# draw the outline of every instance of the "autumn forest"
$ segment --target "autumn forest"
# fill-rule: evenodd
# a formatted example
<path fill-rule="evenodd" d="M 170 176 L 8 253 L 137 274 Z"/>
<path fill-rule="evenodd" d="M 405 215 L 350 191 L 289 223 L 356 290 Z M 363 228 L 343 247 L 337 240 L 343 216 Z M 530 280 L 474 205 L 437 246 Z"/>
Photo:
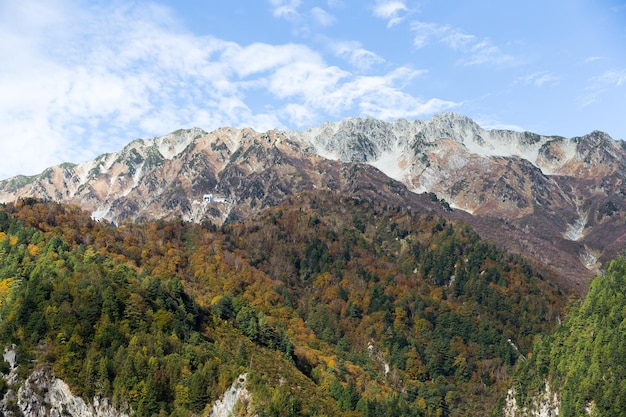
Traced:
<path fill-rule="evenodd" d="M 239 376 L 246 373 L 250 397 L 239 403 L 233 414 L 268 416 L 438 416 L 497 415 L 517 365 L 529 358 L 536 340 L 552 331 L 564 314 L 570 296 L 552 284 L 548 273 L 480 238 L 468 225 L 425 213 L 325 191 L 311 191 L 292 196 L 249 221 L 218 226 L 186 223 L 181 220 L 115 224 L 93 221 L 81 208 L 28 198 L 0 207 L 0 336 L 5 345 L 16 345 L 19 378 L 24 379 L 37 367 L 47 367 L 85 399 L 108 397 L 118 409 L 140 416 L 202 416 Z M 9 383 L 0 378 L 0 392 L 10 389 Z M 535 375 L 526 364 L 524 382 Z M 3 375 L 11 372 L 7 363 L 2 363 Z"/>

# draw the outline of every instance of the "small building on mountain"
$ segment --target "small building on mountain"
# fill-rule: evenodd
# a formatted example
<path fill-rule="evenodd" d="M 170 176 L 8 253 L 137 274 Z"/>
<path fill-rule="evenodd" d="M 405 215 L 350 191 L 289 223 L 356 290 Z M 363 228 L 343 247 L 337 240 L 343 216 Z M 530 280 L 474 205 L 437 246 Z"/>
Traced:
<path fill-rule="evenodd" d="M 215 196 L 211 193 L 212 194 L 204 194 L 203 197 L 203 202 L 206 203 L 225 202 L 226 202 L 226 199 L 222 197 L 219 197 Z"/>

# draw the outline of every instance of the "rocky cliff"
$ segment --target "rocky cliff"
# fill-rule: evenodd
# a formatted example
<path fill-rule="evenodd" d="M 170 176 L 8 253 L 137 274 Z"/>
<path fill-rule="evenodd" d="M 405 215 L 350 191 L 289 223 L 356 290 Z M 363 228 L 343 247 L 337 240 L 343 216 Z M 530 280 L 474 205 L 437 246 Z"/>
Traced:
<path fill-rule="evenodd" d="M 551 389 L 550 385 L 547 382 L 543 391 L 531 400 L 528 406 L 519 406 L 516 399 L 516 389 L 511 389 L 508 391 L 503 409 L 503 413 L 505 417 L 558 417 L 559 414 L 560 400 L 558 393 Z"/>
<path fill-rule="evenodd" d="M 49 369 L 42 368 L 32 373 L 19 387 L 18 391 L 8 390 L 0 404 L 0 412 L 5 416 L 52 417 L 70 416 L 75 417 L 128 417 L 127 413 L 116 410 L 110 403 L 108 399 L 97 397 L 90 403 L 79 397 L 73 395 L 65 382 L 55 377 Z"/>

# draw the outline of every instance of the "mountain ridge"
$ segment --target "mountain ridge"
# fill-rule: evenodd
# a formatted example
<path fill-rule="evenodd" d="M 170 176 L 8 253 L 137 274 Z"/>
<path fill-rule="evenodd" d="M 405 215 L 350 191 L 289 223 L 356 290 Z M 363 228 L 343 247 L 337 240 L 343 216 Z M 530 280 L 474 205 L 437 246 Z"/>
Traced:
<path fill-rule="evenodd" d="M 307 189 L 320 188 L 342 193 L 368 192 L 393 203 L 433 210 L 459 209 L 471 215 L 453 214 L 478 227 L 480 232 L 510 248 L 517 246 L 519 251 L 527 250 L 542 262 L 541 252 L 559 254 L 565 264 L 576 263 L 575 267 L 556 267 L 581 291 L 602 262 L 619 252 L 626 237 L 623 219 L 626 212 L 626 186 L 622 179 L 626 166 L 626 152 L 624 144 L 599 131 L 571 139 L 505 130 L 485 130 L 469 118 L 453 113 L 441 113 L 428 120 L 399 120 L 389 122 L 368 118 L 353 118 L 327 123 L 300 132 L 291 130 L 259 132 L 249 129 L 222 128 L 209 132 L 196 128 L 179 130 L 158 138 L 133 141 L 118 152 L 103 155 L 83 164 L 61 164 L 33 177 L 16 177 L 0 182 L 0 201 L 7 202 L 27 195 L 80 205 L 91 212 L 94 218 L 116 222 L 179 217 L 187 221 L 220 224 L 248 218 L 292 195 Z M 221 197 L 208 204 L 203 197 L 210 194 Z M 507 229 L 514 237 L 513 242 L 500 234 Z M 611 241 L 603 241 L 603 236 L 611 236 Z"/>

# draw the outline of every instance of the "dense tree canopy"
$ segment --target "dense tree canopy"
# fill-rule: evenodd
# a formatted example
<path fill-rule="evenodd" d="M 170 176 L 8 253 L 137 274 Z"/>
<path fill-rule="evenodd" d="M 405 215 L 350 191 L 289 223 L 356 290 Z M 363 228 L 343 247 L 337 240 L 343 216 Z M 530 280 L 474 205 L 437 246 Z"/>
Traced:
<path fill-rule="evenodd" d="M 560 415 L 566 416 L 585 415 L 588 409 L 595 416 L 611 416 L 624 415 L 626 405 L 626 259 L 620 258 L 609 263 L 604 273 L 592 280 L 589 291 L 582 303 L 578 302 L 570 310 L 566 320 L 556 328 L 553 334 L 544 336 L 536 343 L 531 358 L 521 365 L 516 375 L 517 396 L 522 404 L 526 404 L 532 396 L 538 394 L 548 384 L 556 389 L 561 400 Z"/>
<path fill-rule="evenodd" d="M 48 365 L 85 399 L 102 394 L 137 415 L 192 415 L 203 412 L 242 372 L 249 372 L 248 386 L 255 400 L 247 407 L 260 415 L 305 415 L 418 416 L 487 414 L 510 383 L 510 373 L 522 352 L 530 351 L 534 337 L 549 330 L 561 311 L 565 296 L 522 259 L 506 254 L 481 239 L 466 225 L 450 222 L 429 213 L 412 213 L 402 209 L 322 192 L 311 192 L 294 197 L 249 222 L 216 228 L 184 223 L 178 220 L 116 226 L 95 222 L 75 207 L 28 199 L 0 208 L 0 337 L 4 345 L 16 343 L 23 376 L 34 366 Z"/>

